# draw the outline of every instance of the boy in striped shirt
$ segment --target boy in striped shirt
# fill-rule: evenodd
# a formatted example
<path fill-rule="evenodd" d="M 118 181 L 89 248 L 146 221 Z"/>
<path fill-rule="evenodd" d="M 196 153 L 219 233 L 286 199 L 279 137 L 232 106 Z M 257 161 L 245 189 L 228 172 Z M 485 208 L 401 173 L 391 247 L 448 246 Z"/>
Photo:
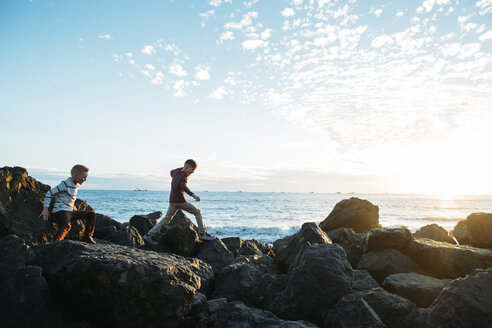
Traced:
<path fill-rule="evenodd" d="M 55 198 L 54 205 L 52 211 L 53 216 L 59 228 L 52 241 L 62 241 L 71 228 L 71 220 L 87 219 L 87 222 L 84 236 L 82 240 L 87 243 L 96 244 L 92 237 L 94 230 L 96 218 L 95 212 L 91 211 L 78 211 L 74 205 L 76 198 L 78 188 L 87 178 L 89 169 L 85 166 L 78 164 L 71 169 L 71 177 L 63 181 L 57 186 L 46 193 L 44 201 L 44 207 L 41 213 L 42 218 L 47 221 L 49 217 L 49 207 L 53 198 Z"/>

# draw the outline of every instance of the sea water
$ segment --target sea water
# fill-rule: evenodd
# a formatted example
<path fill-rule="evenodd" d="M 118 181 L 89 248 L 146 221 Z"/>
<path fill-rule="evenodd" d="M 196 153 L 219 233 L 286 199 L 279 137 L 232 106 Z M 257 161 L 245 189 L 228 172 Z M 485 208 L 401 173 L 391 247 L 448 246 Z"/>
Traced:
<path fill-rule="evenodd" d="M 243 239 L 255 239 L 269 243 L 298 231 L 304 222 L 320 222 L 325 219 L 339 201 L 352 197 L 364 198 L 379 207 L 379 221 L 382 226 L 389 227 L 405 226 L 413 232 L 426 225 L 436 223 L 449 231 L 453 229 L 457 222 L 476 212 L 485 212 L 492 213 L 492 196 L 465 196 L 443 197 L 435 195 L 356 194 L 292 193 L 221 192 L 196 192 L 201 198 L 201 202 L 195 202 L 190 196 L 190 201 L 202 210 L 204 222 L 209 232 L 219 237 L 239 236 Z M 98 212 L 106 215 L 120 222 L 127 222 L 134 214 L 146 214 L 156 211 L 166 212 L 168 205 L 169 191 L 125 191 L 89 190 L 79 189 L 78 198 L 85 200 Z M 186 215 L 195 223 L 193 215 Z"/>

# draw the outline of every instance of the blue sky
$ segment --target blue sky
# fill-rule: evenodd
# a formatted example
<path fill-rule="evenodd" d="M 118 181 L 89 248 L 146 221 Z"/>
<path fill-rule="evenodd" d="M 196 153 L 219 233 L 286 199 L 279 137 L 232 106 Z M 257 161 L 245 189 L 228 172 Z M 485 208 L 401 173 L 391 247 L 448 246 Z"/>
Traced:
<path fill-rule="evenodd" d="M 80 162 L 92 168 L 86 188 L 109 189 L 169 189 L 168 171 L 193 157 L 200 164 L 189 185 L 196 190 L 437 193 L 492 194 L 492 176 L 489 172 L 492 158 L 487 148 L 492 133 L 492 0 L 466 1 L 445 0 L 401 1 L 254 1 L 33 1 L 4 1 L 0 3 L 0 165 L 27 167 L 32 176 L 51 184 L 66 175 L 72 165 Z"/>

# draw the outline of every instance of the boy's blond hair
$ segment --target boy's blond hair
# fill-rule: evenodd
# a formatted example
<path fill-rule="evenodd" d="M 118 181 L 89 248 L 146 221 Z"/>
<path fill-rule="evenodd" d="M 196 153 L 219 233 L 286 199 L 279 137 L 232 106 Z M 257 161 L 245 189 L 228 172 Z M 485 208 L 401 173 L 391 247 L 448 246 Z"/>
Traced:
<path fill-rule="evenodd" d="M 73 166 L 71 170 L 71 174 L 73 175 L 81 173 L 84 173 L 89 171 L 89 168 L 83 165 L 79 164 L 78 164 L 74 166 Z"/>

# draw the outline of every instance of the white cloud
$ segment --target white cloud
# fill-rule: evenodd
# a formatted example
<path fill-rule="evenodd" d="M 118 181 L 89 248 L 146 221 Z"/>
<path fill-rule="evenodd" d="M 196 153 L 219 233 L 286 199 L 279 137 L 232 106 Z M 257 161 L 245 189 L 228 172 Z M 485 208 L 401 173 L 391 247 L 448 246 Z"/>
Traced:
<path fill-rule="evenodd" d="M 155 66 L 151 64 L 146 64 L 145 66 L 148 70 L 153 71 L 155 70 Z"/>
<path fill-rule="evenodd" d="M 185 81 L 183 80 L 178 80 L 180 81 L 176 81 L 173 86 L 174 92 L 174 96 L 177 97 L 183 97 L 186 95 L 185 88 Z"/>
<path fill-rule="evenodd" d="M 258 18 L 258 12 L 249 12 L 245 14 L 240 22 L 227 22 L 224 26 L 225 29 L 241 29 L 248 26 L 252 25 L 254 19 Z"/>
<path fill-rule="evenodd" d="M 291 1 L 292 5 L 297 6 L 299 6 L 303 4 L 303 0 L 293 0 Z"/>
<path fill-rule="evenodd" d="M 215 15 L 215 11 L 212 9 L 213 10 L 209 10 L 205 12 L 199 14 L 199 16 L 205 19 L 209 19 L 208 18 Z"/>
<path fill-rule="evenodd" d="M 174 43 L 170 44 L 167 44 L 165 48 L 163 49 L 166 51 L 172 52 L 175 56 L 179 55 L 181 52 L 179 46 Z"/>
<path fill-rule="evenodd" d="M 373 40 L 371 44 L 373 48 L 379 48 L 386 45 L 390 45 L 393 43 L 393 39 L 390 36 L 386 35 L 382 35 L 373 39 Z"/>
<path fill-rule="evenodd" d="M 108 34 L 103 34 L 98 36 L 100 40 L 101 39 L 105 39 L 110 40 L 112 39 L 110 35 Z"/>
<path fill-rule="evenodd" d="M 487 14 L 492 13 L 492 0 L 481 0 L 476 2 L 476 7 L 480 8 L 479 15 L 483 15 Z"/>
<path fill-rule="evenodd" d="M 450 43 L 445 45 L 445 46 L 440 47 L 440 50 L 445 57 L 453 57 L 455 56 L 461 59 L 472 56 L 474 54 L 480 50 L 481 45 L 478 43 L 474 43 L 462 44 L 455 42 L 454 43 Z"/>
<path fill-rule="evenodd" d="M 194 69 L 197 70 L 195 77 L 198 80 L 207 80 L 211 79 L 211 77 L 209 71 L 212 68 L 208 66 L 204 67 L 202 66 L 198 66 Z"/>
<path fill-rule="evenodd" d="M 280 13 L 282 16 L 288 18 L 286 17 L 291 17 L 295 15 L 295 10 L 292 8 L 285 8 L 285 9 L 280 12 Z"/>
<path fill-rule="evenodd" d="M 484 41 L 490 39 L 492 39 L 492 30 L 490 30 L 485 33 L 481 35 L 480 35 L 479 39 L 480 41 Z"/>
<path fill-rule="evenodd" d="M 172 64 L 169 69 L 169 73 L 170 73 L 177 76 L 187 76 L 187 72 L 184 70 L 180 64 Z"/>
<path fill-rule="evenodd" d="M 381 9 L 374 9 L 376 10 L 372 10 L 372 13 L 378 17 L 380 17 L 382 14 L 383 10 Z"/>
<path fill-rule="evenodd" d="M 157 51 L 156 50 L 152 45 L 146 45 L 141 51 L 142 54 L 152 55 L 153 54 Z"/>
<path fill-rule="evenodd" d="M 234 33 L 231 31 L 226 31 L 222 33 L 221 34 L 218 42 L 221 43 L 225 42 L 227 40 L 234 40 Z"/>
<path fill-rule="evenodd" d="M 150 82 L 151 84 L 155 85 L 159 85 L 163 83 L 164 77 L 164 75 L 160 70 Z"/>
<path fill-rule="evenodd" d="M 269 39 L 271 36 L 272 29 L 268 28 L 266 29 L 264 29 L 266 30 L 260 33 L 262 39 L 265 40 Z"/>
<path fill-rule="evenodd" d="M 124 54 L 126 55 L 124 56 L 131 58 L 133 57 L 133 54 L 129 52 L 128 52 Z"/>
<path fill-rule="evenodd" d="M 400 17 L 404 16 L 404 12 L 402 11 L 398 11 L 400 12 L 397 12 L 396 16 L 399 17 Z"/>
<path fill-rule="evenodd" d="M 226 90 L 225 90 L 223 86 L 218 87 L 218 88 L 208 95 L 208 98 L 211 98 L 219 100 L 223 98 L 224 96 L 228 94 Z"/>
<path fill-rule="evenodd" d="M 417 8 L 417 13 L 421 13 L 425 11 L 426 12 L 431 12 L 435 4 L 440 5 L 438 6 L 450 5 L 452 1 L 448 0 L 424 0 L 424 1 L 421 6 Z"/>
<path fill-rule="evenodd" d="M 265 44 L 265 41 L 261 40 L 247 40 L 242 43 L 243 50 L 253 50 Z"/>
<path fill-rule="evenodd" d="M 145 70 L 140 70 L 141 73 L 149 78 L 152 78 L 152 75 L 149 71 Z"/>

